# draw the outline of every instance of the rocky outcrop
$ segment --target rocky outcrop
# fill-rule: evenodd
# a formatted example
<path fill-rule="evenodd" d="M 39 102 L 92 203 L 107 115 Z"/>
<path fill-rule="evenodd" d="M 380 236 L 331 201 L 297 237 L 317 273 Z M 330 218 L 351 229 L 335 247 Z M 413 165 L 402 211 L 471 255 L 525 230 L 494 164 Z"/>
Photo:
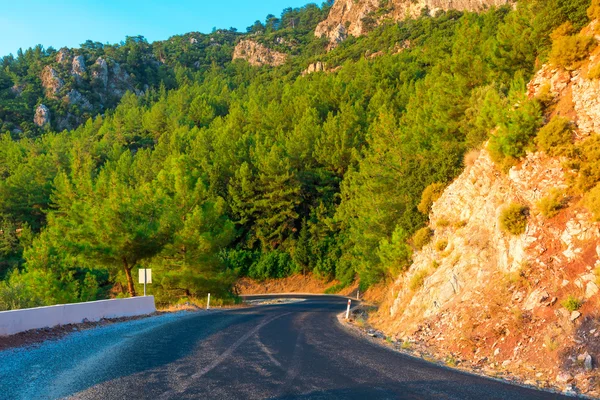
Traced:
<path fill-rule="evenodd" d="M 320 72 L 325 72 L 326 70 L 326 64 L 320 61 L 316 61 L 318 62 L 312 63 L 310 64 L 307 69 L 302 72 L 302 75 L 305 76 L 313 73 Z"/>
<path fill-rule="evenodd" d="M 49 65 L 43 69 L 41 76 L 42 85 L 46 91 L 46 95 L 50 98 L 55 98 L 58 93 L 64 85 L 64 81 L 60 78 L 56 70 Z"/>
<path fill-rule="evenodd" d="M 87 98 L 82 95 L 78 90 L 72 89 L 64 98 L 65 102 L 71 105 L 75 105 L 85 110 L 90 110 L 93 108 L 91 104 Z"/>
<path fill-rule="evenodd" d="M 548 157 L 540 153 L 530 153 L 521 166 L 512 168 L 507 176 L 497 169 L 486 151 L 482 151 L 475 163 L 469 167 L 445 191 L 441 198 L 434 204 L 430 218 L 435 233 L 431 245 L 414 255 L 414 264 L 408 276 L 403 276 L 397 284 L 402 287 L 390 310 L 390 314 L 406 321 L 441 314 L 449 304 L 463 303 L 467 298 L 473 298 L 475 292 L 490 292 L 489 285 L 501 276 L 519 272 L 525 267 L 544 271 L 555 268 L 559 269 L 580 259 L 586 250 L 586 246 L 600 239 L 600 231 L 596 223 L 591 222 L 591 216 L 582 209 L 565 216 L 565 220 L 555 226 L 550 226 L 545 218 L 536 212 L 536 202 L 555 188 L 566 188 L 565 173 L 560 160 Z M 515 237 L 502 231 L 498 222 L 500 214 L 505 206 L 512 203 L 523 204 L 531 210 L 526 233 Z M 424 282 L 425 289 L 414 294 L 406 283 L 416 274 L 424 274 L 423 270 L 429 275 Z M 442 249 L 436 244 L 441 242 L 448 244 Z M 529 301 L 525 301 L 524 310 L 528 309 Z M 553 292 L 545 298 L 558 294 Z M 562 279 L 556 283 L 560 287 Z M 595 261 L 588 266 L 593 268 Z M 581 273 L 588 272 L 584 267 Z M 526 298 L 522 293 L 521 300 Z"/>
<path fill-rule="evenodd" d="M 108 65 L 105 59 L 100 57 L 96 61 L 94 65 L 94 69 L 92 73 L 92 78 L 99 80 L 102 84 L 105 89 L 108 85 Z"/>
<path fill-rule="evenodd" d="M 45 125 L 50 123 L 50 111 L 44 104 L 40 104 L 36 109 L 34 117 L 34 122 L 36 126 L 41 127 Z"/>
<path fill-rule="evenodd" d="M 579 137 L 584 137 L 594 133 L 600 133 L 600 79 L 591 79 L 588 75 L 589 70 L 600 64 L 600 48 L 596 48 L 590 55 L 588 60 L 578 69 L 571 71 L 547 64 L 542 67 L 528 85 L 528 93 L 531 98 L 536 97 L 559 104 L 558 109 L 569 110 L 570 114 L 565 116 L 573 118 L 577 125 Z M 598 20 L 589 25 L 583 32 L 600 40 L 600 25 Z"/>
<path fill-rule="evenodd" d="M 554 219 L 544 218 L 538 210 L 536 203 L 554 188 L 565 188 L 567 175 L 561 160 L 538 153 L 530 153 L 520 166 L 514 167 L 506 174 L 497 169 L 484 149 L 475 161 L 444 192 L 432 208 L 429 225 L 434 231 L 431 243 L 413 255 L 413 266 L 394 283 L 390 295 L 373 323 L 398 340 L 419 346 L 442 360 L 449 357 L 464 366 L 491 374 L 506 373 L 536 382 L 548 387 L 565 387 L 554 378 L 566 370 L 573 373 L 577 387 L 588 387 L 590 382 L 597 379 L 597 372 L 585 371 L 575 357 L 586 350 L 598 357 L 595 309 L 600 301 L 598 282 L 594 273 L 600 266 L 600 227 L 576 199 Z M 529 208 L 526 232 L 516 237 L 500 229 L 499 216 L 505 206 L 516 202 Z M 562 305 L 571 295 L 585 303 L 579 310 L 572 312 Z"/>
<path fill-rule="evenodd" d="M 254 66 L 278 66 L 282 65 L 286 62 L 288 55 L 268 48 L 264 45 L 252 40 L 241 40 L 235 47 L 233 55 L 233 60 L 240 59 L 246 60 L 249 63 Z"/>
<path fill-rule="evenodd" d="M 114 62 L 110 71 L 108 82 L 108 90 L 110 95 L 116 97 L 120 98 L 128 91 L 134 92 L 139 95 L 143 93 L 135 89 L 132 82 L 131 76 L 121 67 L 119 63 Z"/>
<path fill-rule="evenodd" d="M 408 17 L 417 17 L 425 8 L 432 15 L 441 10 L 448 10 L 452 9 L 470 11 L 479 11 L 494 6 L 500 6 L 511 2 L 511 0 L 390 0 L 386 1 L 378 0 L 336 0 L 330 11 L 328 18 L 320 23 L 315 30 L 316 37 L 327 37 L 330 43 L 334 45 L 344 40 L 348 35 L 359 36 L 367 32 L 372 24 L 376 24 L 384 20 L 402 20 Z"/>
<path fill-rule="evenodd" d="M 70 53 L 69 49 L 66 48 L 62 48 L 57 52 L 56 57 L 56 62 L 63 64 L 68 62 L 69 61 L 71 56 Z"/>
<path fill-rule="evenodd" d="M 73 58 L 72 65 L 71 74 L 75 76 L 80 77 L 86 72 L 85 60 L 83 56 L 80 55 Z"/>

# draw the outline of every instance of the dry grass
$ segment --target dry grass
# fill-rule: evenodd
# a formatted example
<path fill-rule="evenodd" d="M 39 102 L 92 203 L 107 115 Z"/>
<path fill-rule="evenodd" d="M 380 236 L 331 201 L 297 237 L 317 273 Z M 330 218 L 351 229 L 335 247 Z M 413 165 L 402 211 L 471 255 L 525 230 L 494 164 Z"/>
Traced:
<path fill-rule="evenodd" d="M 421 288 L 424 284 L 425 279 L 431 274 L 428 270 L 420 270 L 413 275 L 410 280 L 409 286 L 410 290 L 414 292 Z"/>
<path fill-rule="evenodd" d="M 448 240 L 444 239 L 440 239 L 442 240 L 437 241 L 435 246 L 437 251 L 442 252 L 448 247 Z"/>
<path fill-rule="evenodd" d="M 436 227 L 439 228 L 443 228 L 447 227 L 451 225 L 451 221 L 445 218 L 441 218 L 436 221 Z"/>
<path fill-rule="evenodd" d="M 481 150 L 477 149 L 472 149 L 465 154 L 463 162 L 464 162 L 464 166 L 467 167 L 473 166 L 479 157 L 481 153 Z"/>

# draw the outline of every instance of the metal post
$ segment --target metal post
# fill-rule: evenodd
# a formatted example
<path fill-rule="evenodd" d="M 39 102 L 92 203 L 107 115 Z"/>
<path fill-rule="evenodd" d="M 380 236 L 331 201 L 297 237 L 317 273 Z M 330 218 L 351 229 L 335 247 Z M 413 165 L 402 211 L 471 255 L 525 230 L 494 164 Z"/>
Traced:
<path fill-rule="evenodd" d="M 351 299 L 348 299 L 348 302 L 346 314 L 346 319 L 349 319 L 349 316 L 351 304 Z"/>
<path fill-rule="evenodd" d="M 147 269 L 144 269 L 144 297 L 146 297 L 147 293 L 146 294 L 147 278 Z"/>
<path fill-rule="evenodd" d="M 209 310 L 210 308 L 210 295 L 211 297 L 210 293 L 208 293 L 207 308 L 205 309 Z"/>

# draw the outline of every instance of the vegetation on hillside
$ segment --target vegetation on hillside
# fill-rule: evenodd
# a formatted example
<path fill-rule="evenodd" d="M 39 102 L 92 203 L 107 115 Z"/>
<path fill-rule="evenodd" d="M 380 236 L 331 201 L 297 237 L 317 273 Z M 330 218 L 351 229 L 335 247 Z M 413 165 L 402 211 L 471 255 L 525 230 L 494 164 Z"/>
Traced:
<path fill-rule="evenodd" d="M 52 50 L 35 49 L 2 60 L 0 75 L 0 115 L 3 134 L 0 140 L 0 282 L 0 309 L 85 300 L 136 293 L 135 270 L 140 267 L 154 268 L 152 291 L 162 303 L 210 292 L 224 298 L 234 296 L 233 284 L 239 275 L 262 279 L 310 271 L 323 279 L 349 284 L 358 276 L 364 287 L 391 277 L 408 267 L 413 246 L 422 247 L 430 236 L 426 214 L 440 189 L 461 172 L 465 153 L 490 141 L 489 148 L 497 161 L 507 166 L 526 153 L 542 124 L 542 105 L 524 96 L 524 84 L 534 71 L 536 59 L 547 59 L 552 47 L 549 34 L 568 21 L 576 28 L 587 23 L 587 2 L 563 0 L 523 0 L 515 10 L 507 6 L 480 14 L 452 12 L 381 26 L 365 37 L 351 38 L 327 54 L 323 40 L 312 37 L 312 28 L 325 16 L 329 4 L 285 11 L 282 18 L 254 24 L 247 34 L 260 41 L 286 46 L 293 57 L 285 66 L 255 68 L 242 61 L 229 62 L 238 32 L 217 31 L 211 35 L 189 34 L 151 45 L 140 39 L 113 46 L 87 44 L 77 50 L 92 58 L 104 53 L 124 64 L 136 78 L 136 85 L 147 90 L 141 95 L 126 94 L 118 105 L 90 118 L 76 130 L 59 132 L 25 129 L 23 135 L 14 135 L 13 126 L 24 127 L 41 95 L 34 84 L 44 60 L 55 58 Z M 340 67 L 335 73 L 315 73 L 302 78 L 301 71 L 314 60 L 324 60 L 329 67 Z M 7 94 L 17 82 L 32 82 L 19 97 Z M 562 132 L 549 134 L 543 143 L 562 140 Z M 400 51 L 398 44 L 411 43 Z"/>

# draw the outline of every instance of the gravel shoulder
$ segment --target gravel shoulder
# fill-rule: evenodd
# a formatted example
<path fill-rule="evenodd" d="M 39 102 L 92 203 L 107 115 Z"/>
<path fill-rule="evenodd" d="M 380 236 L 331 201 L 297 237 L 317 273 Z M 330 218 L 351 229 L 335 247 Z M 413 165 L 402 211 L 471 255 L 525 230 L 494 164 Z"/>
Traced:
<path fill-rule="evenodd" d="M 519 386 L 525 388 L 537 390 L 548 393 L 548 395 L 560 395 L 575 396 L 575 393 L 566 393 L 554 388 L 546 387 L 539 387 L 527 384 L 517 377 L 510 375 L 490 375 L 468 365 L 464 365 L 457 363 L 452 359 L 440 359 L 437 355 L 432 353 L 426 348 L 417 344 L 399 341 L 386 336 L 380 331 L 373 329 L 366 323 L 358 322 L 374 307 L 367 304 L 360 304 L 352 308 L 350 319 L 345 319 L 345 313 L 341 313 L 337 315 L 337 320 L 341 326 L 354 336 L 378 346 L 399 353 L 417 360 L 422 360 L 436 365 L 439 367 L 455 371 L 474 376 L 490 379 L 499 382 Z M 594 397 L 585 396 L 580 394 L 576 397 L 593 399 Z"/>

